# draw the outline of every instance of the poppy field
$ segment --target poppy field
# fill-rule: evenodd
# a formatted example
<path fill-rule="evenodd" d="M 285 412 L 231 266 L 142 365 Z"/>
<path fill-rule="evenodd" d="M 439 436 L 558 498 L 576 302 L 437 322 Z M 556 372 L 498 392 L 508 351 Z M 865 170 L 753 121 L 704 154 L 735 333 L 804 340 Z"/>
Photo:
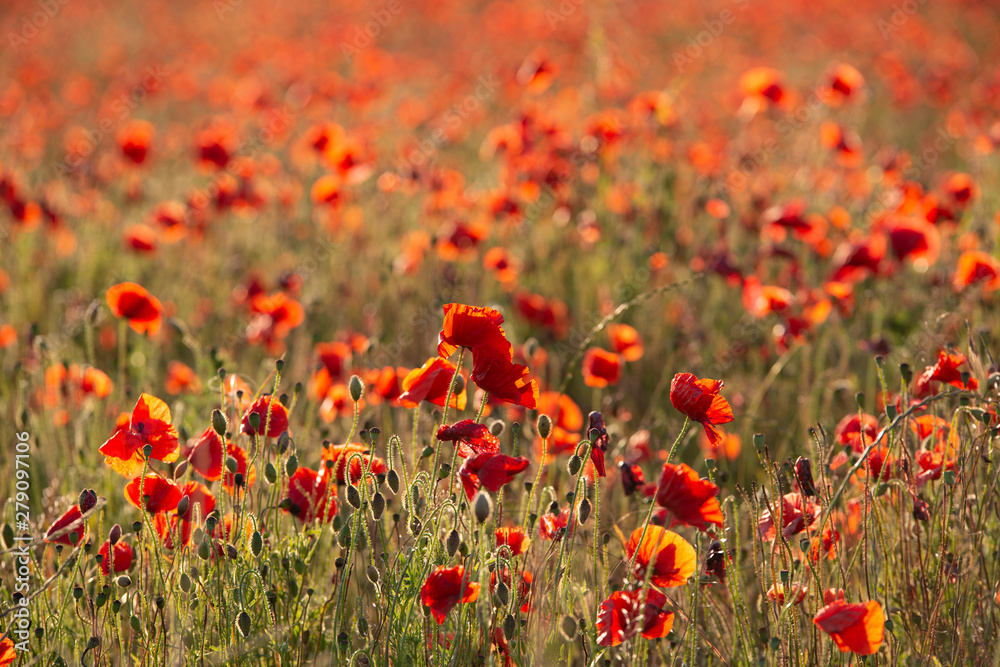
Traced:
<path fill-rule="evenodd" d="M 1000 78 L 1000 7 L 978 0 L 616 2 L 609 0 L 385 0 L 341 2 L 14 0 L 0 9 L 0 665 L 352 665 L 981 665 L 1000 663 L 1000 466 L 994 449 L 1000 437 Z"/>

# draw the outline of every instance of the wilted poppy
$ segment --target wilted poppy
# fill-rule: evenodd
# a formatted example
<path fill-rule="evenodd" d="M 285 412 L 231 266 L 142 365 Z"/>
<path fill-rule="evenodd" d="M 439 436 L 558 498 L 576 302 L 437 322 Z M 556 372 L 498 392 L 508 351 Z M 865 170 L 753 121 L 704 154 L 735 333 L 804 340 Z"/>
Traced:
<path fill-rule="evenodd" d="M 143 496 L 150 497 L 144 506 L 147 511 L 152 514 L 174 510 L 183 496 L 181 489 L 172 481 L 157 474 L 153 473 L 133 479 L 125 486 L 125 496 L 129 503 L 138 508 Z"/>
<path fill-rule="evenodd" d="M 449 568 L 440 565 L 430 574 L 421 589 L 421 603 L 430 609 L 433 617 L 438 624 L 442 624 L 449 611 L 457 604 L 474 602 L 478 599 L 480 588 L 478 583 L 464 581 L 465 572 L 463 566 L 459 565 Z"/>
<path fill-rule="evenodd" d="M 336 493 L 320 473 L 306 467 L 299 467 L 288 481 L 287 497 L 292 504 L 286 511 L 300 521 L 309 522 L 316 518 L 325 516 L 324 522 L 330 521 L 337 513 Z"/>
<path fill-rule="evenodd" d="M 733 421 L 734 415 L 728 402 L 719 393 L 723 386 L 723 380 L 699 379 L 691 373 L 676 374 L 671 383 L 670 398 L 672 406 L 691 420 L 701 423 L 711 443 L 718 444 L 721 440 L 722 436 L 715 426 Z"/>
<path fill-rule="evenodd" d="M 707 530 L 710 525 L 722 526 L 723 517 L 717 497 L 719 490 L 718 486 L 707 480 L 700 479 L 696 471 L 682 463 L 678 465 L 666 463 L 661 474 L 656 495 L 656 502 L 670 512 L 673 518 L 672 525 L 681 524 L 691 525 L 703 531 Z"/>
<path fill-rule="evenodd" d="M 512 457 L 502 454 L 483 453 L 475 455 L 467 460 L 460 470 L 459 474 L 464 488 L 469 499 L 473 498 L 481 485 L 494 493 L 498 492 L 501 487 L 513 481 L 515 475 L 527 469 L 530 463 L 526 457 Z"/>
<path fill-rule="evenodd" d="M 272 400 L 273 396 L 263 396 L 256 400 L 242 418 L 242 432 L 249 435 L 256 434 L 261 436 L 276 437 L 288 429 L 288 410 L 280 401 Z M 256 414 L 259 418 L 259 423 L 255 431 L 250 422 L 250 414 Z"/>
<path fill-rule="evenodd" d="M 481 347 L 473 350 L 474 362 L 472 378 L 477 385 L 495 399 L 529 408 L 536 408 L 539 393 L 537 382 L 529 377 L 527 366 L 514 363 L 493 347 Z"/>
<path fill-rule="evenodd" d="M 831 637 L 842 652 L 850 651 L 862 655 L 871 655 L 878 651 L 884 639 L 885 618 L 880 602 L 872 600 L 866 603 L 848 603 L 842 600 L 836 600 L 819 610 L 812 621 L 816 626 Z"/>
<path fill-rule="evenodd" d="M 635 528 L 626 546 L 627 557 L 631 560 L 635 555 L 634 574 L 637 579 L 645 581 L 647 569 L 652 568 L 649 579 L 652 584 L 662 588 L 685 585 L 696 569 L 696 553 L 693 547 L 682 537 L 676 533 L 656 525 L 649 525 L 646 529 L 644 537 L 642 527 Z"/>
<path fill-rule="evenodd" d="M 442 425 L 437 431 L 437 440 L 457 442 L 457 455 L 466 458 L 478 454 L 499 452 L 499 440 L 492 434 L 487 426 L 469 418 L 450 425 Z"/>
<path fill-rule="evenodd" d="M 621 359 L 618 355 L 596 347 L 591 347 L 585 353 L 582 364 L 582 374 L 585 384 L 592 387 L 604 387 L 618 383 L 621 369 Z"/>
<path fill-rule="evenodd" d="M 100 566 L 103 574 L 107 577 L 112 570 L 112 565 L 114 573 L 118 573 L 126 571 L 131 567 L 134 553 L 132 547 L 126 543 L 121 541 L 117 542 L 112 549 L 110 540 L 106 540 L 97 553 L 103 557 Z"/>
<path fill-rule="evenodd" d="M 71 546 L 78 545 L 87 531 L 86 519 L 89 511 L 97 505 L 97 494 L 91 490 L 85 490 L 81 494 L 79 503 L 73 505 L 50 526 L 43 538 L 46 542 Z"/>
<path fill-rule="evenodd" d="M 444 358 L 450 357 L 460 346 L 470 349 L 476 347 L 491 348 L 509 361 L 512 360 L 512 347 L 501 326 L 504 320 L 503 316 L 494 309 L 486 307 L 477 307 L 454 303 L 444 305 L 444 323 L 439 335 L 438 354 Z"/>
<path fill-rule="evenodd" d="M 440 357 L 432 357 L 421 367 L 413 370 L 403 379 L 402 386 L 403 391 L 398 398 L 401 405 L 407 408 L 414 408 L 424 401 L 443 407 L 456 370 L 456 365 L 447 360 Z M 455 379 L 455 385 L 449 405 L 463 411 L 466 405 L 467 393 L 463 381 L 461 377 Z"/>
<path fill-rule="evenodd" d="M 176 428 L 172 425 L 169 407 L 159 398 L 143 393 L 139 398 L 133 410 L 127 427 L 121 427 L 98 449 L 105 457 L 105 462 L 121 475 L 132 478 L 141 472 L 145 459 L 143 450 L 146 445 L 150 445 L 152 450 L 148 458 L 169 462 L 176 460 L 179 454 L 179 446 Z"/>
<path fill-rule="evenodd" d="M 605 455 L 610 441 L 603 415 L 598 411 L 591 411 L 588 416 L 589 423 L 588 432 L 588 436 L 594 438 L 590 451 L 590 458 L 593 464 L 594 469 L 598 476 L 602 477 L 606 477 L 605 460 Z"/>
<path fill-rule="evenodd" d="M 106 300 L 113 314 L 117 317 L 126 319 L 133 330 L 141 334 L 155 335 L 159 330 L 162 324 L 162 306 L 159 300 L 139 284 L 127 282 L 112 286 L 106 293 Z"/>
<path fill-rule="evenodd" d="M 504 527 L 496 529 L 495 533 L 496 547 L 504 545 L 510 548 L 510 556 L 516 556 L 526 552 L 532 540 L 527 536 L 521 528 L 517 527 Z"/>

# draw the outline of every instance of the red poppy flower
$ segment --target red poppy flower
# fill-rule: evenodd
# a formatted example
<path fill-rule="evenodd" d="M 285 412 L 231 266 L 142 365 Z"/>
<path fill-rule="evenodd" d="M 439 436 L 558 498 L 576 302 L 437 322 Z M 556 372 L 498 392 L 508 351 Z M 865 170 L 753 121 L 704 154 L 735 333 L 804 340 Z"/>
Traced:
<path fill-rule="evenodd" d="M 504 545 L 509 547 L 511 556 L 516 556 L 526 552 L 532 540 L 527 536 L 521 528 L 517 527 L 505 527 L 496 529 L 495 533 L 496 547 Z"/>
<path fill-rule="evenodd" d="M 326 513 L 324 523 L 331 521 L 337 512 L 336 492 L 329 487 L 321 474 L 309 468 L 299 467 L 289 480 L 287 492 L 287 497 L 291 502 L 291 507 L 286 511 L 302 522 L 310 522 Z"/>
<path fill-rule="evenodd" d="M 46 542 L 71 546 L 78 544 L 87 532 L 87 527 L 84 517 L 86 510 L 82 510 L 80 505 L 74 504 L 49 527 L 44 538 Z"/>
<path fill-rule="evenodd" d="M 549 513 L 542 516 L 539 521 L 539 535 L 542 539 L 559 541 L 570 529 L 569 524 L 569 508 L 563 510 L 558 514 Z"/>
<path fill-rule="evenodd" d="M 152 514 L 174 510 L 183 496 L 182 490 L 172 481 L 152 472 L 144 477 L 133 478 L 125 487 L 125 496 L 129 503 L 138 508 L 141 500 L 140 487 L 142 487 L 142 496 L 150 496 L 145 505 L 145 509 Z"/>
<path fill-rule="evenodd" d="M 227 447 L 227 457 L 232 456 L 236 461 L 237 465 L 237 469 L 235 473 L 231 473 L 227 470 L 224 474 L 223 481 L 223 488 L 231 494 L 235 488 L 235 474 L 239 474 L 243 476 L 243 489 L 248 488 L 255 482 L 256 476 L 256 471 L 255 467 L 250 468 L 248 473 L 249 457 L 247 451 L 237 445 L 230 443 Z"/>
<path fill-rule="evenodd" d="M 834 438 L 839 444 L 851 447 L 856 453 L 860 453 L 878 437 L 878 419 L 872 415 L 865 413 L 860 414 L 854 413 L 843 417 L 835 429 Z"/>
<path fill-rule="evenodd" d="M 10 638 L 5 636 L 0 641 L 0 667 L 7 667 L 15 662 L 17 658 L 17 654 L 15 648 L 15 644 Z"/>
<path fill-rule="evenodd" d="M 670 398 L 673 407 L 692 420 L 702 424 L 710 442 L 717 445 L 723 437 L 715 426 L 733 421 L 734 417 L 730 404 L 719 393 L 723 386 L 723 380 L 699 379 L 691 373 L 676 374 L 671 383 Z"/>
<path fill-rule="evenodd" d="M 621 369 L 621 359 L 618 355 L 596 347 L 591 347 L 585 353 L 582 364 L 582 374 L 585 384 L 592 387 L 604 387 L 618 383 Z"/>
<path fill-rule="evenodd" d="M 806 529 L 807 523 L 810 527 L 818 521 L 822 511 L 819 505 L 810 502 L 799 493 L 787 493 L 782 498 L 782 533 L 787 538 Z M 770 511 L 765 509 L 758 522 L 758 529 L 762 539 L 770 541 L 776 538 L 775 520 Z"/>
<path fill-rule="evenodd" d="M 498 492 L 501 487 L 513 481 L 515 475 L 527 469 L 530 463 L 526 457 L 512 457 L 502 454 L 483 453 L 475 455 L 467 460 L 460 470 L 460 477 L 468 498 L 472 499 L 481 486 L 494 493 Z"/>
<path fill-rule="evenodd" d="M 630 464 L 625 461 L 619 461 L 619 469 L 621 474 L 623 489 L 626 496 L 630 496 L 638 489 L 646 486 L 646 482 L 644 474 L 642 470 L 638 465 Z"/>
<path fill-rule="evenodd" d="M 169 462 L 175 461 L 179 454 L 179 446 L 176 428 L 172 425 L 169 407 L 159 398 L 143 393 L 139 398 L 129 420 L 128 426 L 119 428 L 98 450 L 105 456 L 105 462 L 120 474 L 126 477 L 134 477 L 141 473 L 144 463 L 143 447 L 148 444 L 153 448 L 149 458 Z"/>
<path fill-rule="evenodd" d="M 401 405 L 407 408 L 416 408 L 423 400 L 443 408 L 447 393 L 456 369 L 456 365 L 440 357 L 432 357 L 423 366 L 410 372 L 403 380 L 402 387 L 403 391 L 398 398 Z M 450 406 L 462 410 L 466 408 L 467 393 L 462 380 L 458 379 L 451 399 Z"/>
<path fill-rule="evenodd" d="M 496 310 L 486 307 L 477 307 L 454 303 L 444 305 L 444 322 L 439 337 L 438 354 L 444 358 L 448 358 L 460 347 L 472 349 L 476 347 L 491 348 L 510 362 L 512 358 L 512 347 L 501 326 L 504 321 L 503 316 Z"/>
<path fill-rule="evenodd" d="M 925 270 L 937 261 L 940 253 L 940 234 L 937 227 L 920 218 L 912 217 L 908 218 L 892 218 L 887 223 L 890 244 L 894 254 L 901 260 L 909 260 L 922 270 Z"/>
<path fill-rule="evenodd" d="M 529 378 L 527 367 L 513 362 L 492 347 L 478 347 L 473 350 L 474 365 L 471 379 L 494 399 L 515 404 L 532 409 L 536 407 L 539 393 L 538 386 L 535 380 Z"/>
<path fill-rule="evenodd" d="M 440 565 L 428 577 L 421 590 L 421 603 L 430 609 L 432 615 L 438 624 L 442 624 L 449 611 L 457 604 L 475 602 L 478 598 L 480 590 L 479 584 L 463 580 L 465 574 L 463 566 L 459 565 L 449 568 Z"/>
<path fill-rule="evenodd" d="M 990 254 L 982 251 L 969 250 L 962 253 L 959 258 L 956 270 L 952 280 L 955 291 L 963 291 L 972 285 L 981 283 L 983 291 L 989 292 L 1000 289 L 1000 262 Z"/>
<path fill-rule="evenodd" d="M 644 347 L 642 339 L 636 329 L 628 325 L 622 324 L 609 324 L 607 328 L 612 350 L 619 355 L 626 361 L 632 362 L 641 359 L 644 353 Z"/>
<path fill-rule="evenodd" d="M 746 98 L 755 101 L 759 108 L 766 108 L 769 103 L 777 104 L 781 102 L 785 96 L 781 73 L 772 68 L 764 67 L 756 67 L 745 72 L 740 78 L 739 86 Z"/>
<path fill-rule="evenodd" d="M 142 164 L 146 159 L 151 141 L 155 131 L 154 125 L 144 120 L 133 119 L 120 130 L 116 138 L 123 155 L 135 164 Z"/>
<path fill-rule="evenodd" d="M 666 463 L 662 471 L 656 495 L 656 502 L 670 512 L 674 518 L 671 525 L 682 524 L 691 525 L 703 531 L 707 531 L 710 524 L 722 527 L 723 517 L 717 497 L 719 487 L 709 481 L 700 479 L 696 471 L 682 463 L 677 465 Z"/>
<path fill-rule="evenodd" d="M 255 433 L 264 437 L 266 429 L 266 437 L 277 437 L 288 428 L 288 410 L 280 401 L 272 401 L 272 396 L 263 396 L 256 400 L 242 418 L 242 432 L 249 435 L 253 434 L 254 430 L 249 421 L 250 414 L 256 413 L 259 417 L 259 423 Z"/>
<path fill-rule="evenodd" d="M 98 552 L 103 558 L 100 566 L 103 574 L 108 577 L 113 564 L 113 571 L 116 573 L 127 571 L 131 566 L 134 553 L 131 546 L 124 542 L 120 541 L 113 546 L 113 557 L 110 540 L 106 540 Z"/>
<path fill-rule="evenodd" d="M 976 378 L 969 377 L 967 385 L 963 380 L 959 367 L 966 363 L 967 359 L 963 354 L 950 354 L 941 349 L 938 355 L 938 360 L 934 365 L 926 367 L 924 371 L 915 381 L 913 387 L 913 397 L 918 399 L 936 393 L 936 382 L 943 382 L 959 389 L 966 389 L 974 391 L 978 388 L 979 384 Z"/>
<path fill-rule="evenodd" d="M 872 600 L 866 603 L 848 603 L 842 600 L 836 600 L 819 610 L 812 621 L 816 626 L 831 637 L 842 652 L 852 651 L 861 655 L 871 655 L 878 651 L 884 639 L 885 618 L 880 602 Z"/>
<path fill-rule="evenodd" d="M 850 65 L 841 62 L 827 76 L 826 80 L 817 91 L 817 96 L 825 103 L 831 106 L 837 106 L 851 99 L 857 97 L 859 92 L 864 86 L 864 77 L 857 69 Z"/>
<path fill-rule="evenodd" d="M 201 391 L 201 382 L 193 369 L 178 361 L 172 361 L 168 364 L 167 373 L 167 377 L 165 381 L 165 388 L 168 394 L 174 395 L 185 392 L 196 394 Z"/>
<path fill-rule="evenodd" d="M 348 462 L 350 460 L 350 478 L 352 484 L 356 484 L 361 480 L 365 467 L 370 467 L 370 472 L 376 475 L 387 474 L 388 469 L 383 459 L 370 453 L 368 448 L 360 443 L 350 443 L 346 445 L 334 445 L 324 448 L 322 455 L 324 466 L 327 461 L 334 462 L 337 483 L 345 484 Z M 352 456 L 356 454 L 361 456 Z"/>
<path fill-rule="evenodd" d="M 141 334 L 155 335 L 159 330 L 162 324 L 162 306 L 159 300 L 148 292 L 144 287 L 135 283 L 127 282 L 112 286 L 106 293 L 106 300 L 112 312 L 116 317 L 125 318 L 133 330 Z"/>
<path fill-rule="evenodd" d="M 250 304 L 253 315 L 246 329 L 247 340 L 254 344 L 263 343 L 268 350 L 276 351 L 282 348 L 280 341 L 284 340 L 292 329 L 301 325 L 304 320 L 304 310 L 300 304 L 283 292 L 278 292 L 269 296 L 261 294 L 254 297 Z"/>
<path fill-rule="evenodd" d="M 779 583 L 774 583 L 766 593 L 767 600 L 776 602 L 780 605 L 784 605 L 786 601 L 785 585 Z M 794 600 L 793 604 L 801 604 L 808 593 L 808 586 L 798 584 L 794 584 L 790 587 L 789 596 Z"/>
<path fill-rule="evenodd" d="M 818 562 L 823 554 L 826 554 L 829 560 L 835 559 L 837 552 L 837 546 L 840 540 L 840 532 L 829 526 L 823 531 L 821 536 L 813 537 L 810 544 L 809 558 L 813 562 Z"/>
<path fill-rule="evenodd" d="M 651 639 L 666 637 L 672 629 L 674 614 L 665 610 L 666 595 L 654 589 L 647 589 L 645 596 L 646 600 L 643 606 L 643 590 L 615 591 L 601 604 L 597 619 L 597 640 L 599 645 L 613 647 L 641 632 L 644 638 Z"/>
<path fill-rule="evenodd" d="M 204 431 L 191 448 L 187 456 L 188 462 L 195 471 L 208 481 L 216 481 L 222 477 L 224 466 L 224 453 L 225 447 L 222 439 L 211 426 Z"/>
<path fill-rule="evenodd" d="M 479 423 L 472 419 L 465 419 L 450 425 L 442 425 L 437 432 L 437 439 L 443 441 L 450 441 L 458 443 L 457 455 L 466 458 L 479 454 L 499 452 L 499 440 L 492 434 L 487 426 Z"/>
<path fill-rule="evenodd" d="M 609 437 L 606 430 L 606 425 L 602 414 L 597 411 L 591 411 L 588 416 L 589 422 L 588 435 L 592 435 L 595 431 L 597 436 L 591 447 L 590 456 L 595 472 L 601 477 L 605 477 L 606 473 L 604 455 L 607 450 L 609 443 Z"/>
<path fill-rule="evenodd" d="M 696 554 L 694 548 L 678 534 L 656 525 L 649 525 L 643 538 L 641 526 L 634 530 L 626 546 L 627 555 L 630 560 L 635 555 L 634 574 L 637 579 L 645 580 L 647 569 L 651 567 L 650 581 L 653 585 L 663 588 L 685 585 L 696 569 Z"/>

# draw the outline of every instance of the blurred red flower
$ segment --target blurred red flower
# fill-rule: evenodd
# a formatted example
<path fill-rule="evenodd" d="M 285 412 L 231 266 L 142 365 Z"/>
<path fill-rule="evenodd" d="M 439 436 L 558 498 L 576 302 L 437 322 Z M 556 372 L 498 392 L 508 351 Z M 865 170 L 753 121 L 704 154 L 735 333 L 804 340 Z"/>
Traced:
<path fill-rule="evenodd" d="M 112 286 L 106 293 L 106 300 L 113 314 L 117 317 L 126 319 L 133 330 L 141 334 L 155 335 L 161 329 L 163 308 L 160 301 L 143 287 L 135 283 L 127 282 Z"/>
<path fill-rule="evenodd" d="M 457 604 L 474 602 L 478 599 L 480 588 L 478 583 L 464 581 L 465 571 L 463 566 L 459 565 L 449 568 L 440 565 L 430 574 L 421 589 L 421 603 L 430 609 L 432 615 L 438 624 L 442 624 L 449 611 Z"/>
<path fill-rule="evenodd" d="M 866 603 L 848 603 L 842 600 L 836 600 L 819 610 L 812 621 L 816 626 L 831 637 L 842 652 L 851 651 L 860 655 L 871 655 L 878 651 L 884 639 L 885 618 L 880 602 L 872 600 Z"/>

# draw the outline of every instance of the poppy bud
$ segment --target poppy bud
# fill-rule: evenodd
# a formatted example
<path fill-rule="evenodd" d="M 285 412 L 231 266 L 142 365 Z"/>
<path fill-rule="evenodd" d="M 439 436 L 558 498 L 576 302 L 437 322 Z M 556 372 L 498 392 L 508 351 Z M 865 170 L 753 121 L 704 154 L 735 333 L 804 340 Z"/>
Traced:
<path fill-rule="evenodd" d="M 247 416 L 248 422 L 251 428 L 255 433 L 259 433 L 259 428 L 261 420 L 261 416 L 259 412 L 250 412 Z"/>
<path fill-rule="evenodd" d="M 578 510 L 579 523 L 582 525 L 586 523 L 592 511 L 592 506 L 588 498 L 584 498 L 580 503 Z"/>
<path fill-rule="evenodd" d="M 460 537 L 457 530 L 451 530 L 446 541 L 446 546 L 449 557 L 453 557 L 459 546 L 460 542 Z"/>
<path fill-rule="evenodd" d="M 802 494 L 808 497 L 816 496 L 817 494 L 811 470 L 811 465 L 809 459 L 801 456 L 796 460 L 794 467 L 795 476 Z"/>
<path fill-rule="evenodd" d="M 241 611 L 237 618 L 236 625 L 241 635 L 245 638 L 249 636 L 251 628 L 251 618 L 245 611 Z"/>
<path fill-rule="evenodd" d="M 638 487 L 640 483 L 638 478 L 635 473 L 632 466 L 625 461 L 621 461 L 619 464 L 619 469 L 621 473 L 623 489 L 626 496 L 632 495 Z"/>
<path fill-rule="evenodd" d="M 481 490 L 475 499 L 473 506 L 474 514 L 479 523 L 484 523 L 492 512 L 492 502 L 490 496 L 482 491 Z"/>
<path fill-rule="evenodd" d="M 371 501 L 372 515 L 375 521 L 379 520 L 385 508 L 385 498 L 380 492 L 376 492 L 373 496 Z"/>
<path fill-rule="evenodd" d="M 499 606 L 504 607 L 509 603 L 509 588 L 502 580 L 496 588 L 495 596 L 495 600 Z"/>
<path fill-rule="evenodd" d="M 131 585 L 131 581 L 130 577 L 126 575 L 123 575 L 117 579 L 117 585 L 122 588 L 127 588 Z"/>
<path fill-rule="evenodd" d="M 272 485 L 276 483 L 277 478 L 277 474 L 276 469 L 272 463 L 269 460 L 265 466 L 264 472 L 264 476 L 267 482 Z"/>
<path fill-rule="evenodd" d="M 176 511 L 178 517 L 182 518 L 186 517 L 189 511 L 190 505 L 190 496 L 183 496 L 179 502 Z"/>
<path fill-rule="evenodd" d="M 235 473 L 238 469 L 238 463 L 234 456 L 227 456 L 225 464 L 226 469 L 231 473 Z"/>
<path fill-rule="evenodd" d="M 377 584 L 379 581 L 379 571 L 373 565 L 369 564 L 367 567 L 366 572 L 368 578 L 373 584 Z"/>
<path fill-rule="evenodd" d="M 918 497 L 914 497 L 913 502 L 913 516 L 915 520 L 926 522 L 930 520 L 929 503 Z"/>
<path fill-rule="evenodd" d="M 181 589 L 184 593 L 189 593 L 192 587 L 192 582 L 190 576 L 185 572 L 181 574 L 179 582 Z"/>
<path fill-rule="evenodd" d="M 338 544 L 343 548 L 349 548 L 351 541 L 351 528 L 350 524 L 345 524 L 340 530 L 337 536 Z"/>
<path fill-rule="evenodd" d="M 759 451 L 763 450 L 766 445 L 765 438 L 763 434 L 755 433 L 753 436 L 753 444 L 756 450 Z"/>
<path fill-rule="evenodd" d="M 582 465 L 582 460 L 579 456 L 574 454 L 568 461 L 567 465 L 567 469 L 570 475 L 575 477 L 580 472 Z"/>
<path fill-rule="evenodd" d="M 863 409 L 865 401 L 865 394 L 862 392 L 857 392 L 855 398 L 859 409 Z"/>
<path fill-rule="evenodd" d="M 234 476 L 234 485 L 238 488 L 242 488 L 245 483 L 244 473 L 236 473 Z"/>
<path fill-rule="evenodd" d="M 109 534 L 109 541 L 111 546 L 116 545 L 120 539 L 122 534 L 122 529 L 120 525 L 116 523 L 111 527 Z"/>
<path fill-rule="evenodd" d="M 495 420 L 490 424 L 489 429 L 493 436 L 498 437 L 502 434 L 505 429 L 505 423 L 500 420 Z"/>
<path fill-rule="evenodd" d="M 542 414 L 538 416 L 537 425 L 537 430 L 540 437 L 544 439 L 548 438 L 551 432 L 552 426 L 552 422 L 548 415 Z"/>
<path fill-rule="evenodd" d="M 226 418 L 220 409 L 215 409 L 212 414 L 212 426 L 216 433 L 221 437 L 225 437 L 228 427 L 228 423 Z"/>
<path fill-rule="evenodd" d="M 360 400 L 363 394 L 364 384 L 362 380 L 358 375 L 355 374 L 351 376 L 349 383 L 349 389 L 352 400 L 356 403 Z"/>
<path fill-rule="evenodd" d="M 287 459 L 285 467 L 286 469 L 286 474 L 290 477 L 294 476 L 296 471 L 298 467 L 297 457 L 294 453 Z"/>
<path fill-rule="evenodd" d="M 399 477 L 395 470 L 389 470 L 386 478 L 389 487 L 393 493 L 398 493 L 399 489 Z"/>
<path fill-rule="evenodd" d="M 262 537 L 259 531 L 255 530 L 251 537 L 251 551 L 254 557 L 258 557 L 262 551 L 263 545 Z"/>
<path fill-rule="evenodd" d="M 355 547 L 358 552 L 363 552 L 367 549 L 368 545 L 368 540 L 366 531 L 362 530 L 359 534 L 355 543 Z"/>
<path fill-rule="evenodd" d="M 348 485 L 346 496 L 349 503 L 354 509 L 359 509 L 361 505 L 361 501 L 360 494 L 357 488 L 352 485 Z"/>
<path fill-rule="evenodd" d="M 577 620 L 569 615 L 564 615 L 560 622 L 560 631 L 566 641 L 573 641 L 576 636 L 578 628 Z"/>
<path fill-rule="evenodd" d="M 516 631 L 516 621 L 513 615 L 508 614 L 503 621 L 503 630 L 505 638 L 512 639 Z"/>

